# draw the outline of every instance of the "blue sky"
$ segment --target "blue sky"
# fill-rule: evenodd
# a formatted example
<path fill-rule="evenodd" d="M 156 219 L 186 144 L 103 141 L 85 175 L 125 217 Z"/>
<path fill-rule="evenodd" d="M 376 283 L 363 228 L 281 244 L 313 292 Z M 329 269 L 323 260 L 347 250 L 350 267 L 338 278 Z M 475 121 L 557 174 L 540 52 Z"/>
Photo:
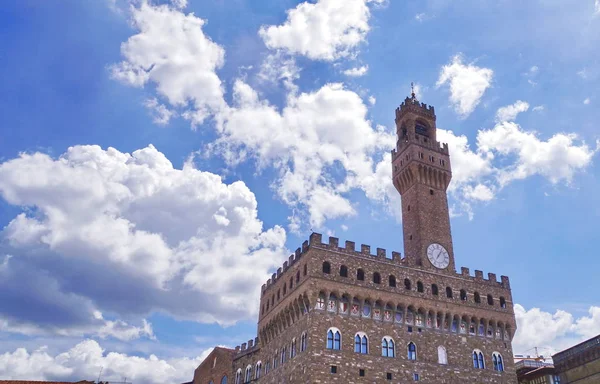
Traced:
<path fill-rule="evenodd" d="M 0 225 L 0 377 L 36 379 L 92 379 L 103 365 L 106 378 L 160 383 L 190 380 L 194 368 L 214 345 L 234 346 L 255 337 L 258 291 L 262 283 L 313 230 L 392 251 L 403 251 L 398 196 L 390 181 L 389 151 L 394 145 L 394 110 L 409 93 L 413 81 L 420 100 L 436 107 L 439 140 L 449 143 L 454 176 L 449 192 L 456 265 L 510 276 L 519 330 L 513 343 L 516 354 L 538 347 L 546 354 L 600 333 L 596 244 L 600 239 L 595 223 L 600 219 L 597 106 L 600 101 L 600 3 L 596 1 L 428 1 L 338 0 L 298 1 L 200 0 L 142 1 L 117 0 L 48 2 L 27 0 L 5 5 L 0 12 Z"/>

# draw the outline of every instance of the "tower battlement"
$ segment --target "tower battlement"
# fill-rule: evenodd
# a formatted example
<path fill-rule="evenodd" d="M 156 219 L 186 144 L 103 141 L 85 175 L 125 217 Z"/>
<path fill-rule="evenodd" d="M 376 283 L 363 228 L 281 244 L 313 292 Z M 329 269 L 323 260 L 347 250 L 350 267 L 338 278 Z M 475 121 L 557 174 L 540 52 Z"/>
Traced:
<path fill-rule="evenodd" d="M 411 98 L 407 97 L 400 105 L 396 110 L 396 120 L 398 120 L 404 115 L 409 112 L 411 112 L 422 115 L 426 117 L 434 120 L 436 119 L 434 107 L 425 103 L 421 103 L 415 98 Z"/>
<path fill-rule="evenodd" d="M 382 248 L 376 248 L 376 252 L 372 254 L 370 245 L 362 244 L 358 250 L 355 242 L 346 240 L 342 247 L 338 237 L 328 236 L 328 242 L 324 244 L 322 234 L 318 233 L 312 233 L 309 238 L 309 241 L 304 241 L 301 248 L 298 248 L 295 253 L 289 256 L 288 261 L 284 262 L 282 267 L 278 268 L 276 273 L 262 285 L 261 291 L 263 295 L 270 291 L 271 287 L 282 278 L 286 278 L 286 272 L 303 257 L 304 254 L 312 247 L 337 253 L 366 259 L 375 263 L 383 263 L 400 266 L 411 269 L 405 259 L 400 252 L 392 251 L 389 257 L 386 249 Z M 508 276 L 501 276 L 501 280 L 498 282 L 496 273 L 488 273 L 486 279 L 482 270 L 475 270 L 472 275 L 469 268 L 461 267 L 460 272 L 455 273 L 454 277 L 483 283 L 492 286 L 506 288 L 511 288 Z"/>

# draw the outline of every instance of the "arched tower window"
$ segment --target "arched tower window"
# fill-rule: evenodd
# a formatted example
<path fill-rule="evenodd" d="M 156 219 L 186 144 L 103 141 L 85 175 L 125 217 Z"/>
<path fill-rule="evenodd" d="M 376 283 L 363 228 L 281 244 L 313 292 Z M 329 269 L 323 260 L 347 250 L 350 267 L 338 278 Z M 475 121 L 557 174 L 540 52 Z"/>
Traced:
<path fill-rule="evenodd" d="M 220 384 L 227 384 L 228 382 L 228 378 L 226 375 L 222 377 Z"/>
<path fill-rule="evenodd" d="M 446 287 L 446 294 L 447 298 L 453 298 L 453 292 L 451 288 L 450 287 Z"/>
<path fill-rule="evenodd" d="M 339 273 L 341 277 L 347 277 L 348 275 L 348 270 L 347 266 L 343 265 L 340 266 L 340 271 Z"/>
<path fill-rule="evenodd" d="M 465 290 L 463 289 L 461 289 L 460 292 L 460 298 L 462 301 L 466 301 L 467 299 L 467 294 Z"/>
<path fill-rule="evenodd" d="M 420 281 L 418 281 L 417 284 L 417 291 L 421 293 L 425 292 L 424 291 L 424 287 L 422 282 Z"/>
<path fill-rule="evenodd" d="M 389 277 L 389 286 L 392 287 L 396 287 L 396 280 L 395 276 L 391 275 Z"/>
<path fill-rule="evenodd" d="M 307 274 L 307 265 L 305 264 L 303 268 L 303 275 L 306 276 Z"/>
<path fill-rule="evenodd" d="M 406 290 L 411 290 L 411 283 L 409 279 L 408 278 L 404 280 L 404 285 Z"/>
<path fill-rule="evenodd" d="M 500 304 L 501 308 L 506 308 L 506 301 L 504 297 L 500 297 L 499 300 L 500 300 Z"/>
<path fill-rule="evenodd" d="M 438 286 L 436 284 L 432 284 L 431 289 L 432 295 L 438 296 L 437 295 L 439 294 L 438 290 Z"/>
<path fill-rule="evenodd" d="M 362 281 L 364 281 L 364 270 L 360 269 L 358 269 L 357 272 L 357 280 Z"/>
<path fill-rule="evenodd" d="M 243 370 L 239 369 L 238 370 L 236 373 L 235 380 L 235 384 L 241 384 L 242 376 L 242 371 Z"/>
<path fill-rule="evenodd" d="M 358 332 L 355 336 L 355 346 L 354 351 L 357 353 L 363 354 L 367 354 L 368 352 L 368 340 L 367 335 L 361 332 Z"/>
<path fill-rule="evenodd" d="M 482 351 L 475 349 L 472 354 L 473 363 L 473 367 L 477 369 L 484 369 L 485 367 L 484 359 Z"/>
<path fill-rule="evenodd" d="M 492 358 L 495 372 L 496 371 L 504 371 L 503 359 L 499 352 L 494 352 L 492 355 Z"/>
<path fill-rule="evenodd" d="M 387 336 L 382 339 L 382 356 L 385 357 L 395 357 L 395 345 L 394 341 L 391 337 Z"/>
<path fill-rule="evenodd" d="M 306 332 L 303 332 L 301 336 L 301 346 L 300 351 L 303 352 L 306 350 L 307 344 L 307 336 Z"/>
<path fill-rule="evenodd" d="M 429 137 L 429 131 L 427 126 L 428 125 L 421 121 L 416 121 L 415 124 L 415 133 L 424 136 Z"/>
<path fill-rule="evenodd" d="M 296 283 L 298 283 L 300 279 L 300 271 L 297 271 L 296 276 Z"/>
<path fill-rule="evenodd" d="M 494 303 L 493 298 L 491 294 L 489 294 L 488 293 L 487 298 L 488 305 L 493 305 Z"/>
<path fill-rule="evenodd" d="M 327 333 L 327 349 L 340 350 L 341 348 L 341 334 L 338 328 L 330 328 Z"/>
<path fill-rule="evenodd" d="M 252 368 L 249 364 L 246 368 L 245 373 L 244 383 L 250 383 L 251 379 L 252 379 L 251 375 L 252 371 Z"/>
<path fill-rule="evenodd" d="M 478 304 L 482 303 L 481 302 L 481 298 L 479 293 L 477 292 L 475 292 L 474 295 L 474 302 Z"/>
<path fill-rule="evenodd" d="M 381 278 L 379 273 L 377 272 L 376 271 L 373 275 L 373 283 L 378 284 L 382 283 L 381 282 Z"/>
<path fill-rule="evenodd" d="M 261 376 L 262 366 L 262 362 L 259 361 L 255 366 L 255 372 L 254 379 L 259 379 Z"/>
<path fill-rule="evenodd" d="M 438 363 L 441 364 L 445 365 L 448 364 L 447 359 L 447 353 L 445 347 L 442 346 L 438 346 Z"/>
<path fill-rule="evenodd" d="M 325 274 L 330 274 L 331 268 L 331 266 L 329 262 L 325 261 L 322 265 L 322 272 Z"/>
<path fill-rule="evenodd" d="M 412 342 L 410 342 L 407 347 L 407 356 L 409 360 L 416 360 L 417 358 L 417 352 L 416 345 Z"/>

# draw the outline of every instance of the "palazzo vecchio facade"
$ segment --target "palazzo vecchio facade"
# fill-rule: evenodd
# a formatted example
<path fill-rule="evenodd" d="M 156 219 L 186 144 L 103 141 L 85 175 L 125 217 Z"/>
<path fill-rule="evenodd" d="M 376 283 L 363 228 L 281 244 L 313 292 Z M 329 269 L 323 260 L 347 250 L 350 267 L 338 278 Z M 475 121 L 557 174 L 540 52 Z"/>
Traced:
<path fill-rule="evenodd" d="M 193 384 L 290 383 L 406 383 L 413 382 L 455 384 L 488 383 L 517 384 L 511 344 L 516 327 L 509 279 L 477 270 L 472 275 L 467 267 L 456 271 L 446 191 L 452 176 L 448 145 L 436 141 L 436 118 L 433 107 L 419 102 L 413 94 L 396 109 L 397 145 L 392 152 L 393 183 L 402 197 L 404 255 L 361 244 L 359 248 L 350 240 L 341 245 L 336 237 L 323 238 L 314 232 L 262 287 L 257 338 L 232 349 L 216 348 L 195 371 Z"/>

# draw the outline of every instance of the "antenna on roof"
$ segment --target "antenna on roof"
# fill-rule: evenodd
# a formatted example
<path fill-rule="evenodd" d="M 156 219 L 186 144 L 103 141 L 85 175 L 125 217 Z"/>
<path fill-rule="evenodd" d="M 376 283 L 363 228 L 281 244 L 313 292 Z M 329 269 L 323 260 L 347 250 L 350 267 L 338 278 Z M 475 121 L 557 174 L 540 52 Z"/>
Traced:
<path fill-rule="evenodd" d="M 415 92 L 414 89 L 414 84 L 415 83 L 411 82 L 411 96 L 413 100 L 416 98 Z"/>

